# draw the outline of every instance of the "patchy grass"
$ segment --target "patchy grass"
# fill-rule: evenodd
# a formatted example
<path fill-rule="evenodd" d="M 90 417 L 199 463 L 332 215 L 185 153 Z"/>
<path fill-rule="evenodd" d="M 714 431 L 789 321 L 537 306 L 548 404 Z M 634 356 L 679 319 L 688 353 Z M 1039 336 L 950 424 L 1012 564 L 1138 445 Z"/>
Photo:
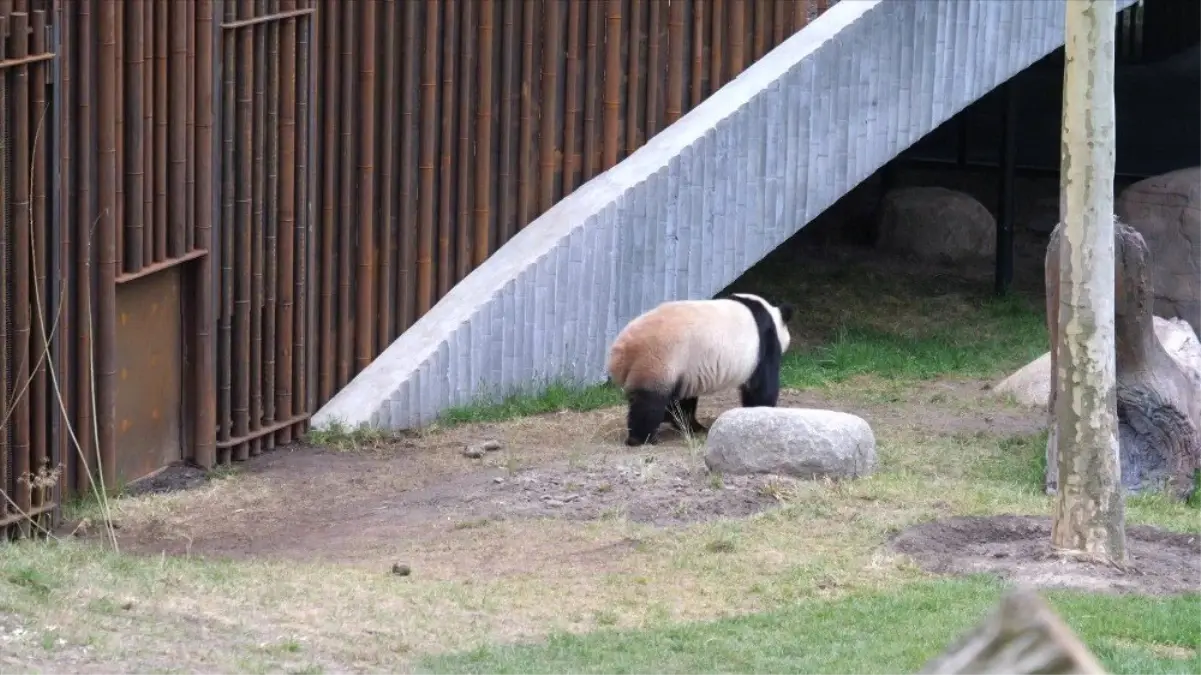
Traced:
<path fill-rule="evenodd" d="M 607 384 L 581 388 L 558 382 L 553 382 L 537 395 L 521 394 L 511 394 L 498 399 L 486 397 L 476 404 L 451 408 L 443 412 L 439 418 L 439 426 L 445 426 L 469 423 L 494 422 L 532 415 L 568 411 L 588 411 L 619 404 L 622 400 L 620 391 Z"/>
<path fill-rule="evenodd" d="M 539 645 L 490 647 L 424 660 L 422 669 L 436 673 L 685 673 L 716 672 L 765 673 L 799 672 L 822 673 L 913 673 L 994 608 L 1003 588 L 990 577 L 913 582 L 891 592 L 853 593 L 835 600 L 806 600 L 785 609 L 714 621 L 640 631 L 605 630 L 585 635 L 558 634 Z M 1112 673 L 1194 673 L 1201 670 L 1201 625 L 1196 621 L 1201 595 L 1156 599 L 1137 596 L 1096 596 L 1072 591 L 1047 594 L 1051 603 Z M 908 627 L 898 639 L 897 626 Z"/>

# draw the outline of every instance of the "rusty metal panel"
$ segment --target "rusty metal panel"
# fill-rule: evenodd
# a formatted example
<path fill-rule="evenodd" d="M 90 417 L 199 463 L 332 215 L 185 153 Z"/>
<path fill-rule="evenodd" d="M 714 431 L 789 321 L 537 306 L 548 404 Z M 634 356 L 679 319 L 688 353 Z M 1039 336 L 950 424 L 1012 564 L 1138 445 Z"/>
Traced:
<path fill-rule="evenodd" d="M 185 381 L 182 361 L 181 268 L 171 267 L 117 286 L 116 357 L 117 376 L 116 399 L 116 475 L 119 483 L 136 479 L 184 456 L 181 432 L 181 403 Z"/>

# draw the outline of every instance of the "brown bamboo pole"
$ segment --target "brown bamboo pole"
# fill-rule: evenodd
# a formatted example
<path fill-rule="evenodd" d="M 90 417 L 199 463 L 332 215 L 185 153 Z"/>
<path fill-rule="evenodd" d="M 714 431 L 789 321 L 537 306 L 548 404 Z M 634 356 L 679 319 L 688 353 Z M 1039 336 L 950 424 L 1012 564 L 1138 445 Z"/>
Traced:
<path fill-rule="evenodd" d="M 12 379 L 13 401 L 11 411 L 3 409 L 13 430 L 12 460 L 13 478 L 16 484 L 15 507 L 19 513 L 30 513 L 32 492 L 30 482 L 32 433 L 30 395 L 26 388 L 30 377 L 31 305 L 32 295 L 30 288 L 31 232 L 34 225 L 31 221 L 30 142 L 32 136 L 30 122 L 30 64 L 25 64 L 6 74 L 10 91 L 12 133 L 8 140 L 12 143 L 10 163 L 11 215 L 11 263 L 12 293 L 11 319 L 13 326 L 11 357 L 15 370 Z M 8 52 L 13 59 L 21 59 L 29 55 L 29 15 L 24 12 L 14 12 L 8 15 L 9 31 Z M 29 536 L 29 521 L 21 521 L 20 531 L 23 536 Z M 0 488 L 8 489 L 6 484 L 0 484 Z"/>
<path fill-rule="evenodd" d="M 289 420 L 293 415 L 294 308 L 295 302 L 294 271 L 294 248 L 297 206 L 296 195 L 296 183 L 298 176 L 296 159 L 297 131 L 296 121 L 297 81 L 295 70 L 297 59 L 296 40 L 297 18 L 285 19 L 280 27 L 281 81 L 279 131 L 280 175 L 279 200 L 279 274 L 277 316 L 278 345 L 275 390 L 275 412 L 277 420 Z M 288 12 L 296 9 L 296 0 L 281 0 L 280 12 Z M 291 435 L 285 432 L 279 435 L 279 442 L 288 442 Z"/>
<path fill-rule="evenodd" d="M 621 44 L 622 4 L 621 0 L 609 0 L 606 15 L 606 58 L 604 76 L 605 89 L 604 100 L 604 121 L 603 140 L 604 156 L 602 166 L 602 171 L 610 168 L 618 162 L 618 151 L 620 111 L 621 63 Z"/>
<path fill-rule="evenodd" d="M 253 143 L 254 53 L 253 27 L 236 28 L 235 38 L 238 46 L 237 64 L 237 132 L 238 140 L 235 190 L 237 207 L 235 234 L 235 298 L 234 319 L 235 345 L 233 355 L 233 367 L 235 378 L 233 410 L 235 439 L 248 435 L 250 427 L 252 342 L 251 330 L 253 213 L 252 208 Z M 239 0 L 238 19 L 248 19 L 254 16 L 253 0 Z M 231 447 L 232 459 L 239 462 L 249 457 L 249 446 L 244 442 Z"/>
<path fill-rule="evenodd" d="M 682 114 L 684 91 L 683 75 L 685 54 L 683 35 L 685 18 L 684 13 L 685 8 L 683 3 L 672 3 L 669 12 L 668 28 L 669 36 L 668 75 L 668 97 L 666 113 L 666 121 L 669 125 L 675 122 Z"/>
<path fill-rule="evenodd" d="M 704 85 L 706 78 L 704 62 L 705 32 L 705 0 L 695 0 L 693 17 L 692 48 L 692 67 L 690 75 L 691 93 L 690 108 L 695 108 L 704 98 Z"/>
<path fill-rule="evenodd" d="M 312 382 L 308 338 L 311 331 L 310 309 L 311 267 L 310 237 L 312 214 L 309 204 L 309 186 L 313 176 L 310 169 L 312 161 L 311 123 L 313 87 L 310 80 L 312 59 L 310 45 L 313 39 L 313 16 L 294 20 L 296 37 L 295 57 L 297 76 L 295 152 L 296 159 L 295 224 L 295 261 L 293 301 L 294 305 L 292 411 L 294 417 L 302 413 L 312 413 L 315 402 L 310 395 L 309 387 Z M 304 434 L 307 429 L 307 420 L 281 430 L 276 435 L 280 442 L 290 442 L 294 435 Z"/>
<path fill-rule="evenodd" d="M 372 323 L 376 320 L 374 295 L 376 287 L 375 260 L 378 250 L 375 229 L 375 112 L 375 79 L 377 46 L 375 42 L 376 2 L 360 3 L 359 39 L 362 51 L 359 63 L 359 100 L 358 196 L 359 212 L 356 220 L 359 227 L 356 289 L 357 293 L 357 306 L 355 314 L 356 357 L 355 372 L 366 367 L 375 356 L 374 332 Z"/>
<path fill-rule="evenodd" d="M 640 0 L 629 0 L 629 42 L 627 66 L 626 129 L 625 136 L 627 157 L 642 145 L 642 140 L 639 125 L 640 118 L 644 116 L 649 120 L 652 116 L 648 106 L 644 107 L 641 102 L 640 89 L 642 58 L 641 47 L 643 40 L 647 38 L 642 29 L 641 20 L 644 10 Z M 654 43 L 656 37 L 652 32 L 650 42 Z M 653 70 L 646 79 L 654 79 Z M 659 4 L 652 1 L 651 6 Z M 654 86 L 647 82 L 648 88 Z"/>
<path fill-rule="evenodd" d="M 772 28 L 773 32 L 772 35 L 771 48 L 778 46 L 787 36 L 786 32 L 787 14 L 789 8 L 788 3 L 776 1 L 771 4 L 773 12 Z"/>
<path fill-rule="evenodd" d="M 659 38 L 662 32 L 662 10 L 666 3 L 650 2 L 647 33 L 648 38 L 647 59 L 646 94 L 646 120 L 645 124 L 646 140 L 655 136 L 660 129 L 660 117 L 662 73 L 662 46 Z"/>
<path fill-rule="evenodd" d="M 144 11 L 145 3 L 135 2 L 124 7 L 127 28 L 124 32 L 125 41 L 125 101 L 131 113 L 123 127 L 125 133 L 124 144 L 128 150 L 124 159 L 124 179 L 123 240 L 124 245 L 123 268 L 126 272 L 139 272 L 146 263 L 143 258 L 145 230 L 143 214 L 145 169 L 144 164 L 144 108 L 146 104 L 144 96 L 143 54 L 145 35 Z"/>
<path fill-rule="evenodd" d="M 174 257 L 181 256 L 187 252 L 187 190 L 186 173 L 188 128 L 186 111 L 188 84 L 187 61 L 187 14 L 191 3 L 169 3 L 171 26 L 168 39 L 170 55 L 166 65 L 170 72 L 170 96 L 166 101 L 168 109 L 169 127 L 167 181 L 171 196 L 164 208 L 168 208 L 168 227 L 171 235 L 169 243 L 169 254 Z"/>
<path fill-rule="evenodd" d="M 579 175 L 581 164 L 579 136 L 577 132 L 581 113 L 580 70 L 581 21 L 583 0 L 568 0 L 564 110 L 564 125 L 563 154 L 564 158 L 562 192 L 564 196 L 571 194 L 579 184 Z"/>
<path fill-rule="evenodd" d="M 439 53 L 437 47 L 440 35 L 439 24 L 440 0 L 427 0 L 425 18 L 426 24 L 421 84 L 421 104 L 420 155 L 419 164 L 420 180 L 417 267 L 417 305 L 416 318 L 424 315 L 432 305 L 434 291 L 432 261 L 434 253 L 435 172 L 437 131 L 437 96 Z"/>
<path fill-rule="evenodd" d="M 113 83 L 118 66 L 116 55 L 116 0 L 101 0 L 98 24 L 100 45 L 98 65 L 99 80 L 97 125 L 98 131 L 99 160 L 97 172 L 98 202 L 101 218 L 98 226 L 99 250 L 96 322 L 97 356 L 97 419 L 99 452 L 102 460 L 102 473 L 106 488 L 116 483 L 115 404 L 116 374 L 115 358 L 116 321 L 116 223 L 114 218 L 116 201 L 116 172 L 115 87 Z"/>
<path fill-rule="evenodd" d="M 354 187 L 355 170 L 354 113 L 357 103 L 354 97 L 354 87 L 356 75 L 357 39 L 354 29 L 356 3 L 342 2 L 334 5 L 342 10 L 339 25 L 342 32 L 341 47 L 341 94 L 340 125 L 341 135 L 338 147 L 340 151 L 339 239 L 338 244 L 339 276 L 338 307 L 346 316 L 336 324 L 338 350 L 336 387 L 341 388 L 351 379 L 354 360 L 354 324 L 348 319 L 352 310 L 353 264 L 353 220 L 355 200 Z"/>
<path fill-rule="evenodd" d="M 395 0 L 384 3 L 383 47 L 384 51 L 382 80 L 384 97 L 382 108 L 380 149 L 381 153 L 380 181 L 381 185 L 380 214 L 379 290 L 376 311 L 376 340 L 380 350 L 384 349 L 396 335 L 393 308 L 397 304 L 394 295 L 394 271 L 393 262 L 396 250 L 394 203 L 396 178 L 395 174 L 397 150 L 396 136 L 397 112 L 397 39 L 399 30 Z"/>
<path fill-rule="evenodd" d="M 9 281 L 9 270 L 4 270 L 5 274 L 0 274 L 0 412 L 7 414 L 9 410 L 8 387 L 10 370 L 9 361 L 10 344 L 15 340 L 8 334 L 8 319 L 10 315 L 9 298 L 13 291 Z M 13 448 L 9 442 L 10 434 L 5 430 L 0 435 L 0 487 L 7 493 L 9 481 L 9 465 L 13 458 Z M 5 11 L 0 11 L 0 60 L 6 59 L 8 55 L 9 13 Z M 0 261 L 11 259 L 8 232 L 0 237 Z M 0 181 L 0 203 L 7 205 L 12 197 L 7 191 L 11 186 L 5 181 Z M 8 111 L 10 106 L 10 97 L 6 86 L 0 89 L 0 110 Z M 11 130 L 6 115 L 0 115 L 0 138 L 9 138 Z M 7 517 L 12 512 L 7 500 L 0 500 L 0 517 Z M 12 274 L 13 284 L 17 278 Z M 15 425 L 17 419 L 12 418 Z"/>
<path fill-rule="evenodd" d="M 793 0 L 792 33 L 798 31 L 808 23 L 808 14 L 809 0 Z"/>
<path fill-rule="evenodd" d="M 723 38 L 724 32 L 724 23 L 727 19 L 727 11 L 724 0 L 711 0 L 711 16 L 710 77 L 710 85 L 709 90 L 711 95 L 723 86 L 725 55 L 727 48 Z"/>
<path fill-rule="evenodd" d="M 767 47 L 768 25 L 768 18 L 769 8 L 767 0 L 756 0 L 753 9 L 753 60 L 757 62 L 766 52 Z"/>
<path fill-rule="evenodd" d="M 517 74 L 518 48 L 520 41 L 516 18 L 518 3 L 511 0 L 505 0 L 502 5 L 501 70 L 499 138 L 498 200 L 498 248 L 517 231 L 516 212 L 516 175 L 514 170 L 518 160 L 515 149 L 517 132 L 514 116 L 514 92 L 518 91 Z"/>
<path fill-rule="evenodd" d="M 35 368 L 30 390 L 32 426 L 33 430 L 31 468 L 34 472 L 54 468 L 48 461 L 50 424 L 47 361 L 52 356 L 47 329 L 54 319 L 47 280 L 47 237 L 52 226 L 48 218 L 47 203 L 49 175 L 47 158 L 53 121 L 49 113 L 46 89 L 48 62 L 42 61 L 31 65 L 30 79 L 34 132 L 32 140 L 33 182 L 32 191 L 33 201 L 31 226 L 33 278 L 35 295 L 31 300 L 40 303 L 41 315 L 33 317 L 32 333 Z M 44 54 L 47 50 L 47 19 L 45 10 L 32 11 L 32 54 Z M 44 505 L 43 490 L 38 490 L 32 497 L 31 506 L 38 507 Z"/>
<path fill-rule="evenodd" d="M 830 0 L 816 0 L 816 12 L 819 16 L 830 8 Z"/>
<path fill-rule="evenodd" d="M 95 390 L 93 353 L 95 329 L 92 274 L 75 274 L 75 290 L 80 325 L 76 332 L 75 397 L 77 452 L 80 462 L 76 467 L 75 488 L 81 494 L 90 494 L 92 470 L 97 457 L 94 432 L 93 397 Z M 79 124 L 77 130 L 77 218 L 74 222 L 78 270 L 93 270 L 95 243 L 92 234 L 97 214 L 91 203 L 93 196 L 93 158 L 96 138 L 90 124 Z M 92 8 L 97 0 L 88 0 L 78 6 L 79 14 L 76 34 L 79 38 L 78 69 L 78 113 L 81 120 L 93 119 L 98 112 L 94 103 L 93 60 L 92 56 L 97 38 Z"/>
<path fill-rule="evenodd" d="M 234 280 L 234 237 L 236 225 L 235 191 L 237 136 L 237 40 L 223 31 L 220 37 L 224 52 L 222 62 L 222 153 L 221 157 L 222 185 L 221 192 L 222 206 L 220 235 L 220 281 L 218 358 L 219 426 L 218 443 L 227 443 L 233 436 L 233 372 L 235 365 L 233 346 Z M 222 0 L 225 23 L 236 19 L 236 3 Z M 229 450 L 223 449 L 217 463 L 228 461 Z"/>
<path fill-rule="evenodd" d="M 561 49 L 559 6 L 559 0 L 551 0 L 545 4 L 543 11 L 544 22 L 542 38 L 543 42 L 541 83 L 542 99 L 540 115 L 539 147 L 541 157 L 539 163 L 539 198 L 537 214 L 543 213 L 553 205 L 556 199 L 555 180 L 560 167 L 558 139 L 559 124 L 556 103 L 558 94 L 559 68 Z"/>
<path fill-rule="evenodd" d="M 273 344 L 265 342 L 263 338 L 263 318 L 265 302 L 266 226 L 267 172 L 266 137 L 268 133 L 267 118 L 267 63 L 266 24 L 237 29 L 252 33 L 254 55 L 253 66 L 253 104 L 252 151 L 254 156 L 251 182 L 251 243 L 250 260 L 251 278 L 250 351 L 248 355 L 250 371 L 250 409 L 248 433 L 255 435 L 262 426 L 264 403 L 264 349 L 275 349 Z M 266 0 L 254 0 L 253 16 L 263 16 L 269 11 Z M 254 456 L 261 452 L 263 439 L 257 436 L 249 442 L 249 455 Z"/>
<path fill-rule="evenodd" d="M 532 156 L 533 113 L 532 92 L 534 74 L 533 65 L 534 61 L 533 50 L 535 35 L 535 2 L 522 2 L 521 36 L 522 44 L 520 90 L 519 138 L 517 161 L 517 212 L 516 225 L 518 229 L 524 228 L 532 219 L 534 182 L 533 169 L 535 160 Z"/>
<path fill-rule="evenodd" d="M 730 79 L 736 78 L 743 70 L 745 65 L 746 47 L 746 20 L 747 0 L 729 0 L 732 4 L 731 9 L 729 50 L 730 54 Z"/>
<path fill-rule="evenodd" d="M 585 55 L 584 119 L 583 130 L 583 154 L 582 179 L 585 183 L 598 173 L 599 157 L 598 151 L 600 147 L 598 127 L 601 122 L 597 108 L 598 92 L 601 81 L 601 62 L 600 43 L 602 16 L 602 6 L 600 2 L 588 1 Z"/>
<path fill-rule="evenodd" d="M 182 9 L 185 23 L 184 62 L 186 84 L 185 89 L 185 179 L 185 250 L 189 252 L 198 248 L 197 240 L 196 206 L 196 90 L 197 79 L 196 58 L 197 3 L 186 3 Z"/>
<path fill-rule="evenodd" d="M 455 138 L 456 84 L 459 48 L 458 29 L 458 13 L 462 5 L 455 0 L 444 0 L 444 30 L 442 36 L 442 72 L 440 130 L 440 164 L 438 168 L 438 225 L 437 294 L 439 299 L 445 295 L 453 284 L 453 269 L 452 242 L 455 214 L 453 201 L 455 178 L 453 169 Z"/>
<path fill-rule="evenodd" d="M 124 117 L 129 113 L 125 110 L 127 103 L 125 92 L 125 82 L 126 44 L 125 29 L 127 5 L 121 2 L 117 7 L 117 25 L 116 30 L 118 71 L 115 79 L 117 108 L 116 114 L 117 150 L 116 161 L 118 176 L 125 176 L 126 137 L 124 127 Z M 125 191 L 124 180 L 117 180 L 116 230 L 117 264 L 118 275 L 122 274 L 125 269 L 124 257 L 126 220 L 125 215 Z"/>
<path fill-rule="evenodd" d="M 51 463 L 53 467 L 62 464 L 64 470 L 52 492 L 55 503 L 62 503 L 62 495 L 69 487 L 72 473 L 78 466 L 76 453 L 72 451 L 75 422 L 70 395 L 62 390 L 61 383 L 67 382 L 72 373 L 73 349 L 69 337 L 81 331 L 76 328 L 74 314 L 70 309 L 74 300 L 71 278 L 77 276 L 72 244 L 74 238 L 71 225 L 79 220 L 75 200 L 77 178 L 74 145 L 71 141 L 73 125 L 70 116 L 60 114 L 58 132 L 64 141 L 59 146 L 58 160 L 61 177 L 58 196 L 60 200 L 59 221 L 56 225 L 59 235 L 59 253 L 56 268 L 60 283 L 58 298 L 51 314 L 58 319 L 58 327 L 53 336 L 56 349 L 56 378 L 61 387 L 55 391 L 63 396 L 52 404 L 59 425 Z M 77 82 L 73 65 L 80 40 L 77 35 L 73 8 L 62 8 L 57 18 L 61 39 L 58 47 L 61 90 L 56 92 L 58 99 L 56 104 L 73 111 Z"/>
<path fill-rule="evenodd" d="M 493 96 L 492 92 L 493 78 L 493 0 L 481 0 L 478 27 L 479 52 L 478 67 L 479 94 L 476 110 L 478 148 L 475 163 L 475 195 L 472 252 L 472 266 L 478 266 L 484 262 L 491 252 L 490 239 L 491 172 L 493 163 L 491 145 Z"/>
<path fill-rule="evenodd" d="M 202 467 L 211 468 L 215 462 L 216 417 L 215 346 L 213 331 L 215 321 L 213 287 L 216 246 L 212 236 L 213 208 L 213 102 L 214 96 L 213 65 L 213 0 L 198 0 L 196 24 L 197 36 L 195 58 L 198 65 L 196 72 L 196 242 L 198 247 L 206 249 L 209 253 L 199 260 L 198 281 L 196 286 L 197 308 L 196 403 L 197 414 L 194 461 Z"/>
<path fill-rule="evenodd" d="M 336 295 L 337 237 L 338 162 L 336 152 L 339 135 L 338 99 L 335 95 L 340 51 L 340 32 L 337 28 L 337 14 L 331 3 L 341 0 L 327 0 L 320 11 L 319 18 L 324 23 L 321 61 L 324 67 L 321 80 L 322 100 L 323 139 L 321 156 L 322 172 L 320 272 L 319 293 L 320 314 L 318 332 L 319 339 L 318 376 L 319 397 L 324 400 L 331 398 L 334 393 L 337 331 L 334 326 L 335 300 Z"/>
<path fill-rule="evenodd" d="M 460 4 L 462 25 L 460 31 L 462 42 L 460 52 L 462 63 L 459 90 L 457 156 L 455 161 L 458 214 L 455 223 L 457 245 L 454 251 L 455 268 L 454 283 L 460 281 L 471 271 L 473 258 L 472 225 L 472 166 L 475 161 L 472 145 L 472 102 L 477 93 L 474 89 L 476 33 L 474 12 L 477 2 L 471 1 Z M 481 157 L 478 163 L 485 164 L 485 160 Z"/>
<path fill-rule="evenodd" d="M 168 12 L 173 2 L 163 2 L 155 8 L 154 47 L 154 155 L 153 172 L 154 188 L 154 261 L 165 261 L 169 256 L 168 241 L 168 130 L 169 120 L 168 99 L 169 89 L 168 78 L 169 74 L 168 61 L 169 57 L 168 36 L 171 29 L 168 19 Z"/>
<path fill-rule="evenodd" d="M 418 69 L 421 63 L 419 52 L 421 45 L 418 24 L 420 4 L 414 1 L 401 4 L 404 8 L 403 73 L 401 80 L 402 114 L 400 173 L 399 237 L 400 241 L 400 267 L 397 280 L 400 310 L 397 335 L 413 324 L 416 312 L 417 282 L 418 193 L 416 182 L 420 131 L 416 108 L 421 95 L 419 91 L 420 76 Z"/>
<path fill-rule="evenodd" d="M 154 124 L 155 98 L 154 55 L 155 33 L 154 14 L 158 8 L 156 3 L 148 1 L 143 3 L 142 23 L 142 56 L 140 73 L 143 94 L 141 112 L 143 118 L 141 127 L 142 135 L 141 145 L 142 151 L 143 184 L 142 217 L 144 225 L 143 249 L 142 258 L 145 265 L 154 264 L 155 260 L 154 181 L 154 147 L 155 141 Z"/>
<path fill-rule="evenodd" d="M 280 159 L 279 155 L 280 43 L 280 21 L 270 21 L 258 29 L 264 32 L 266 77 L 265 92 L 265 192 L 262 221 L 263 267 L 262 341 L 258 355 L 262 362 L 261 376 L 262 428 L 275 426 L 275 408 L 276 354 L 277 350 L 276 327 L 278 309 L 279 253 L 279 181 Z M 264 13 L 271 15 L 279 13 L 279 0 L 268 0 Z M 270 450 L 275 444 L 275 434 L 268 434 L 263 440 L 265 447 Z"/>

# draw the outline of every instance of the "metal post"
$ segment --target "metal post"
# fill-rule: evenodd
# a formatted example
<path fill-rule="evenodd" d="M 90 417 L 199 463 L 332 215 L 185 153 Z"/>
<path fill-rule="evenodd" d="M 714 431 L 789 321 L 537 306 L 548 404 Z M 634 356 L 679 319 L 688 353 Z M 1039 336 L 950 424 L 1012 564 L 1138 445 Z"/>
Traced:
<path fill-rule="evenodd" d="M 999 296 L 1007 293 L 1012 282 L 1014 269 L 1014 198 L 1016 155 L 1017 94 L 1013 78 L 1001 86 L 1003 102 L 1000 160 L 999 201 L 996 234 L 995 269 L 995 291 Z"/>

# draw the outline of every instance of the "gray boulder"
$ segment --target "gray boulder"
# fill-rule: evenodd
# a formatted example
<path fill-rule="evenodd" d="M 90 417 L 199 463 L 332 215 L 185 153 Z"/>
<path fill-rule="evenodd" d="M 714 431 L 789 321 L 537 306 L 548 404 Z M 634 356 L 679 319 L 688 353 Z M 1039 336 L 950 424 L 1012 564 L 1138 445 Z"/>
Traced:
<path fill-rule="evenodd" d="M 710 471 L 732 474 L 777 474 L 804 478 L 829 477 L 861 477 L 873 473 L 877 463 L 875 438 L 872 429 L 865 420 L 851 414 L 827 410 L 772 407 L 733 408 L 721 414 L 712 425 L 707 436 L 705 461 Z"/>
<path fill-rule="evenodd" d="M 878 224 L 877 247 L 908 253 L 924 260 L 942 262 L 960 262 L 992 257 L 995 251 L 996 227 L 995 219 L 985 206 L 968 194 L 941 187 L 900 187 L 890 191 L 883 197 Z"/>

